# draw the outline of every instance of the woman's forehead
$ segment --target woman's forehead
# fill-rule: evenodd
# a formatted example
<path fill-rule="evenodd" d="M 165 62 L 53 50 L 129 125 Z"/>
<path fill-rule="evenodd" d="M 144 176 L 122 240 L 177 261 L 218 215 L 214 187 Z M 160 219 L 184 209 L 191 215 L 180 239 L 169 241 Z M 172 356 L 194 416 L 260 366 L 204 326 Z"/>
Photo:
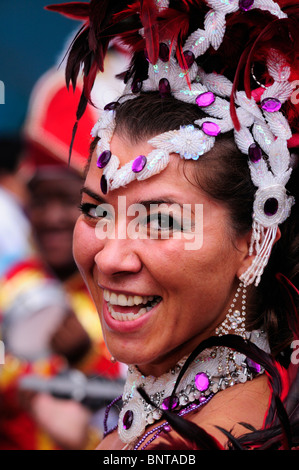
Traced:
<path fill-rule="evenodd" d="M 133 181 L 124 187 L 109 191 L 108 195 L 102 195 L 100 187 L 100 182 L 103 171 L 97 167 L 98 152 L 95 147 L 86 177 L 86 186 L 95 189 L 98 194 L 106 199 L 110 199 L 119 194 L 127 195 L 136 200 L 149 200 L 153 196 L 157 198 L 162 197 L 171 200 L 183 200 L 186 204 L 189 200 L 200 199 L 207 197 L 199 187 L 194 185 L 194 173 L 199 162 L 188 161 L 184 161 L 176 154 L 171 154 L 168 166 L 159 173 L 154 175 L 147 179 L 140 181 Z M 112 138 L 111 145 L 111 151 L 118 157 L 121 167 L 140 155 L 146 155 L 152 150 L 152 146 L 146 141 L 134 144 L 116 135 Z"/>

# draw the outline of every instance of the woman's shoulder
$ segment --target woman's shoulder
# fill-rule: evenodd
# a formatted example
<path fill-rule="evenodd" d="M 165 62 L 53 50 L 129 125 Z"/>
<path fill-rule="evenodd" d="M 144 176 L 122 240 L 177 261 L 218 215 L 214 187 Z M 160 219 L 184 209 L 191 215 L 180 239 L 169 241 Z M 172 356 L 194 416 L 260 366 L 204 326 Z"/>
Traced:
<path fill-rule="evenodd" d="M 218 440 L 221 445 L 225 445 L 227 438 L 225 435 L 218 427 L 232 433 L 233 436 L 238 437 L 249 431 L 241 423 L 245 423 L 257 429 L 262 427 L 269 403 L 270 395 L 270 391 L 267 376 L 263 375 L 251 381 L 228 388 L 218 394 L 204 407 L 197 412 L 190 416 L 190 420 L 202 428 L 211 435 Z"/>

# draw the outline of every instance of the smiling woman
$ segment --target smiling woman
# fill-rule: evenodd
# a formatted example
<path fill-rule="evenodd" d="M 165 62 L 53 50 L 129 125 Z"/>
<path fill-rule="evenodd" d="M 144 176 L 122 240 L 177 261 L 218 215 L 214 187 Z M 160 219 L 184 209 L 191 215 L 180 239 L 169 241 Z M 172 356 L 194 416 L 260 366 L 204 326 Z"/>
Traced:
<path fill-rule="evenodd" d="M 175 238 L 163 239 L 108 239 L 101 241 L 94 237 L 94 224 L 97 218 L 91 220 L 84 215 L 77 223 L 74 239 L 74 255 L 97 304 L 102 293 L 99 287 L 106 288 L 112 293 L 137 296 L 137 304 L 140 296 L 161 298 L 160 302 L 148 312 L 142 302 L 142 310 L 137 306 L 130 308 L 104 302 L 103 311 L 99 312 L 105 326 L 105 339 L 112 354 L 123 362 L 133 362 L 137 351 L 144 369 L 148 368 L 147 363 L 159 359 L 158 372 L 163 372 L 178 360 L 193 349 L 206 329 L 210 332 L 215 328 L 228 305 L 232 293 L 235 288 L 234 277 L 239 261 L 247 248 L 247 243 L 240 240 L 237 252 L 228 236 L 227 211 L 221 206 L 212 201 L 184 178 L 177 157 L 173 156 L 172 160 L 164 172 L 141 183 L 133 182 L 126 188 L 121 188 L 112 192 L 105 196 L 107 202 L 116 208 L 119 197 L 126 195 L 127 205 L 136 203 L 136 195 L 138 199 L 165 200 L 171 193 L 181 205 L 188 202 L 192 205 L 199 203 L 204 205 L 203 231 L 205 235 L 205 241 L 201 250 L 191 251 L 184 250 L 184 240 Z M 115 135 L 112 144 L 115 154 L 123 158 L 123 164 L 134 155 L 138 155 L 141 149 L 145 151 L 148 145 L 145 141 L 138 147 L 131 146 L 127 149 L 124 142 Z M 93 160 L 84 185 L 96 189 L 98 183 L 98 168 Z M 211 309 L 209 298 L 220 282 L 230 282 L 229 293 L 225 290 L 219 292 L 219 299 Z M 135 313 L 134 320 L 120 323 L 109 312 L 109 308 L 120 313 Z M 168 326 L 157 338 L 156 330 L 167 319 Z M 126 217 L 121 213 L 117 213 L 116 225 L 122 224 Z M 176 358 L 168 358 L 169 351 L 177 349 Z M 88 253 L 82 252 L 89 236 Z M 180 271 L 176 270 L 179 255 L 180 259 Z M 196 314 L 200 303 L 202 315 Z M 225 263 L 226 258 L 231 260 L 231 266 Z M 224 270 L 229 274 L 223 281 Z M 132 337 L 128 345 L 128 338 L 123 332 Z M 194 334 L 194 330 L 198 330 L 199 338 Z M 177 178 L 177 185 L 173 185 L 174 178 Z M 196 321 L 201 325 L 194 329 Z M 187 315 L 180 313 L 186 309 Z M 182 178 L 177 177 L 179 170 Z M 165 366 L 163 359 L 166 355 Z M 188 346 L 190 340 L 193 344 Z"/>
<path fill-rule="evenodd" d="M 87 99 L 92 76 L 100 62 L 108 35 L 127 41 L 133 49 L 132 63 L 125 76 L 126 89 L 117 102 L 109 103 L 92 131 L 93 141 L 82 194 L 81 215 L 76 223 L 73 247 L 75 259 L 97 308 L 106 344 L 113 357 L 129 366 L 117 429 L 108 430 L 98 449 L 226 449 L 229 441 L 246 449 L 263 445 L 275 425 L 276 435 L 269 445 L 278 449 L 284 444 L 273 406 L 275 402 L 293 398 L 285 386 L 287 374 L 296 376 L 288 349 L 297 333 L 298 289 L 298 207 L 295 203 L 298 191 L 298 158 L 293 147 L 298 131 L 298 111 L 289 101 L 293 90 L 289 80 L 293 72 L 293 45 L 286 21 L 279 33 L 271 26 L 288 16 L 298 23 L 298 12 L 271 0 L 265 5 L 233 1 L 225 6 L 217 1 L 144 1 L 128 6 L 126 2 L 105 2 L 105 7 L 95 0 L 89 6 L 52 6 L 51 9 L 87 19 L 84 29 L 74 42 L 69 61 L 69 70 L 76 76 L 74 57 L 80 58 L 86 35 L 94 46 L 84 64 L 88 78 L 81 104 Z M 248 88 L 254 77 L 244 59 L 245 51 L 249 59 L 265 66 L 265 86 L 253 90 L 251 98 Z M 256 50 L 254 40 L 265 29 L 269 34 L 261 52 Z M 298 445 L 298 435 L 289 435 L 289 446 Z M 245 83 L 241 83 L 239 68 L 244 72 Z"/>

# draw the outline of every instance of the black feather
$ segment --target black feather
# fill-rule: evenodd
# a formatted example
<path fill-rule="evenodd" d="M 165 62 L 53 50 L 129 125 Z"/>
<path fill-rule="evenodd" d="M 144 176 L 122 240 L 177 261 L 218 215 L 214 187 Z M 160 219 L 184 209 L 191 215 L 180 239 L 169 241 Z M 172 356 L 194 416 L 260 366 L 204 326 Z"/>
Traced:
<path fill-rule="evenodd" d="M 239 442 L 238 439 L 233 436 L 230 432 L 219 426 L 214 426 L 219 430 L 227 437 L 230 444 L 230 449 L 237 450 L 245 450 Z"/>

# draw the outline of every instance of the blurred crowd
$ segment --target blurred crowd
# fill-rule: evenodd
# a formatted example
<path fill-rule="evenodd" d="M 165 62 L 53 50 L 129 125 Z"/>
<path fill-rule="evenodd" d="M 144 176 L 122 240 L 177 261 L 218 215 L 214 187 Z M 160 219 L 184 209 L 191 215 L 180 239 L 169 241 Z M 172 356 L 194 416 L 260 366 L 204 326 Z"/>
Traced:
<path fill-rule="evenodd" d="M 75 138 L 70 166 L 68 162 L 69 146 L 76 110 L 82 89 L 80 82 L 75 91 L 66 91 L 63 70 L 52 69 L 43 75 L 33 89 L 25 123 L 19 135 L 0 136 L 0 336 L 5 352 L 0 369 L 0 449 L 31 449 L 35 450 L 64 449 L 94 449 L 103 436 L 103 418 L 107 404 L 121 393 L 124 371 L 111 357 L 104 343 L 97 313 L 74 261 L 72 253 L 72 232 L 79 213 L 80 195 L 85 165 L 89 154 L 90 132 L 98 116 L 98 110 L 89 105 L 81 121 Z M 105 79 L 111 83 L 118 54 L 114 50 L 108 55 Z M 104 81 L 99 87 L 98 106 L 113 99 L 105 95 Z M 112 414 L 110 426 L 118 418 Z"/>

